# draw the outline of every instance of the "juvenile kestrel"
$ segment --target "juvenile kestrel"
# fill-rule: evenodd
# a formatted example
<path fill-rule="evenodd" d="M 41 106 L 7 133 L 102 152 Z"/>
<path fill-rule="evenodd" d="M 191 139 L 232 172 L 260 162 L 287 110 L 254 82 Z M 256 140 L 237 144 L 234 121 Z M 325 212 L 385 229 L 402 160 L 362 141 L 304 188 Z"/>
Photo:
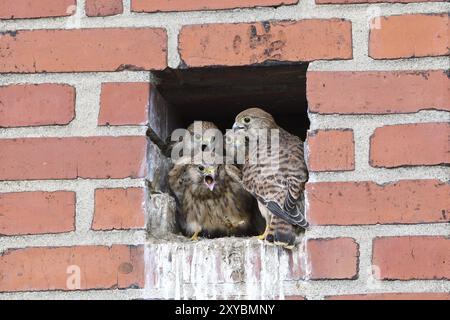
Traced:
<path fill-rule="evenodd" d="M 208 237 L 256 234 L 255 225 L 257 217 L 255 213 L 255 203 L 252 196 L 242 188 L 241 184 L 232 179 L 229 174 L 240 175 L 239 170 L 234 165 L 176 164 L 169 174 L 169 184 L 178 201 L 180 214 L 180 225 L 184 235 L 191 236 L 191 240 L 197 240 L 199 235 Z"/>
<path fill-rule="evenodd" d="M 304 158 L 303 144 L 300 138 L 289 133 L 277 125 L 273 117 L 268 113 L 258 108 L 250 108 L 240 113 L 236 118 L 233 127 L 233 135 L 244 135 L 247 139 L 248 152 L 242 170 L 242 186 L 257 199 L 259 208 L 266 221 L 266 230 L 259 238 L 290 249 L 295 245 L 295 225 L 306 229 L 308 225 L 304 215 L 303 193 L 305 184 L 308 178 L 308 173 Z M 266 141 L 266 152 L 262 152 L 257 148 L 252 148 L 248 141 L 254 141 L 261 132 L 266 132 L 269 140 L 271 136 L 271 130 L 275 130 L 278 137 L 278 147 Z"/>
<path fill-rule="evenodd" d="M 223 150 L 222 137 L 216 125 L 209 121 L 193 122 L 188 128 L 184 140 L 175 145 L 179 149 L 188 142 L 187 147 L 180 153 L 184 156 L 174 161 L 174 167 L 169 173 L 169 184 L 177 199 L 179 206 L 179 221 L 183 232 L 196 240 L 199 234 L 208 237 L 231 235 L 239 235 L 254 234 L 258 232 L 261 223 L 259 217 L 256 213 L 256 203 L 252 196 L 244 190 L 241 185 L 229 176 L 241 175 L 240 171 L 236 166 L 211 162 L 206 162 L 206 156 L 213 154 L 213 150 L 221 155 Z M 195 161 L 195 156 L 199 151 L 203 156 L 200 164 Z M 188 153 L 186 158 L 184 152 Z M 215 135 L 217 132 L 220 136 Z"/>
<path fill-rule="evenodd" d="M 182 137 L 182 141 L 168 141 L 168 155 L 172 154 L 172 150 L 174 150 L 176 156 L 184 156 L 183 152 L 186 152 L 192 156 L 194 151 L 202 152 L 206 150 L 213 151 L 216 144 L 220 140 L 216 140 L 216 136 L 213 135 L 214 131 L 219 133 L 219 130 L 215 124 L 211 122 L 205 121 L 198 121 L 194 122 L 188 126 L 186 134 Z M 223 146 L 221 145 L 218 147 L 223 148 Z M 194 149 L 198 146 L 198 150 Z M 169 136 L 168 139 L 172 139 Z"/>

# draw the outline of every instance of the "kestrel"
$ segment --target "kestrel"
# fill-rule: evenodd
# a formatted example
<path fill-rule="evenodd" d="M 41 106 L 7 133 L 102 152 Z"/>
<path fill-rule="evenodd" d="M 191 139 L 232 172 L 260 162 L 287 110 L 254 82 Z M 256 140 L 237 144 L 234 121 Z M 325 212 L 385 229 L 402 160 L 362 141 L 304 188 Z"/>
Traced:
<path fill-rule="evenodd" d="M 266 220 L 266 230 L 258 237 L 289 249 L 293 248 L 295 244 L 295 225 L 306 229 L 308 225 L 304 215 L 303 191 L 308 177 L 308 173 L 304 158 L 303 143 L 297 136 L 291 134 L 277 125 L 273 117 L 268 113 L 258 108 L 251 108 L 242 112 L 236 117 L 232 132 L 234 136 L 246 136 L 245 146 L 249 148 L 242 170 L 242 186 L 257 199 L 260 212 Z M 267 135 L 265 139 L 266 152 L 261 152 L 261 149 L 252 147 L 250 141 L 255 141 L 265 131 Z M 278 137 L 277 145 L 269 142 L 272 132 Z"/>
<path fill-rule="evenodd" d="M 207 150 L 211 151 L 215 151 L 215 146 L 219 139 L 216 140 L 216 136 L 213 134 L 216 133 L 221 134 L 219 130 L 215 124 L 211 122 L 205 121 L 198 121 L 194 122 L 187 127 L 187 131 L 184 135 L 182 141 L 168 141 L 168 150 L 167 155 L 169 155 L 174 151 L 175 155 L 172 154 L 172 157 L 185 156 L 184 152 L 187 152 L 187 155 L 193 156 L 193 151 L 202 152 Z M 217 148 L 223 148 L 221 143 Z M 171 137 L 167 138 L 171 140 Z"/>
<path fill-rule="evenodd" d="M 181 164 L 175 164 L 169 175 L 169 184 L 177 199 L 180 211 L 180 225 L 184 235 L 191 236 L 191 240 L 197 240 L 199 235 L 208 237 L 256 234 L 255 221 L 258 217 L 255 213 L 255 202 L 252 196 L 242 188 L 241 184 L 232 179 L 230 175 L 240 175 L 239 169 L 233 165 Z"/>
<path fill-rule="evenodd" d="M 192 123 L 188 128 L 184 140 L 176 144 L 179 150 L 187 142 L 187 148 L 183 149 L 182 157 L 174 160 L 174 167 L 169 173 L 169 184 L 177 199 L 179 206 L 180 227 L 185 234 L 191 236 L 191 240 L 196 240 L 199 234 L 209 237 L 231 235 L 237 235 L 256 234 L 260 225 L 260 219 L 256 212 L 256 204 L 254 198 L 237 182 L 230 177 L 241 175 L 240 171 L 236 166 L 229 164 L 222 164 L 211 162 L 205 162 L 207 156 L 215 152 L 222 154 L 223 148 L 221 137 L 221 133 L 212 122 L 203 121 Z M 201 163 L 194 162 L 197 151 L 203 154 Z M 207 160 L 215 160 L 214 156 Z M 189 153 L 186 157 L 185 152 Z"/>

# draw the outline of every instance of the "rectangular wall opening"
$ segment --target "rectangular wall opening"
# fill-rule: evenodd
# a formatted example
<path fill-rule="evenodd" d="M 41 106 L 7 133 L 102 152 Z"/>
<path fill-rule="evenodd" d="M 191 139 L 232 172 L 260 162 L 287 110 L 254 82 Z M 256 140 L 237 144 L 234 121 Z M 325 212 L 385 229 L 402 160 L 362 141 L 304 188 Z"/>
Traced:
<path fill-rule="evenodd" d="M 277 246 L 270 246 L 248 234 L 243 237 L 222 237 L 191 242 L 188 235 L 183 235 L 180 228 L 176 202 L 167 185 L 167 175 L 171 167 L 170 153 L 163 155 L 167 138 L 175 128 L 185 128 L 195 121 L 212 121 L 224 132 L 232 126 L 237 114 L 250 107 L 259 107 L 271 113 L 280 126 L 304 140 L 309 126 L 306 95 L 306 78 L 307 64 L 270 64 L 244 67 L 177 69 L 169 69 L 155 73 L 157 93 L 151 96 L 150 110 L 163 115 L 153 114 L 157 131 L 152 128 L 152 120 L 147 134 L 153 143 L 151 150 L 159 149 L 160 160 L 154 161 L 151 153 L 149 159 L 149 169 L 154 173 L 149 182 L 151 192 L 148 208 L 148 242 L 145 255 L 147 263 L 147 287 L 149 291 L 162 290 L 167 298 L 182 297 L 193 297 L 198 298 L 215 296 L 219 291 L 222 298 L 238 294 L 250 297 L 258 296 L 258 286 L 264 283 L 269 296 L 280 291 L 289 275 L 289 269 L 309 270 L 306 251 L 307 236 L 301 232 L 298 237 L 296 250 L 289 251 Z M 253 199 L 261 233 L 265 226 L 265 222 L 258 210 L 255 199 Z M 151 185 L 156 183 L 162 187 L 156 188 Z M 259 279 L 259 284 L 250 279 Z M 161 123 L 165 125 L 165 129 L 161 127 Z M 233 289 L 237 285 L 240 290 Z M 245 286 L 238 285 L 246 282 Z"/>
<path fill-rule="evenodd" d="M 148 132 L 151 141 L 157 145 L 162 153 L 165 161 L 157 163 L 153 162 L 153 166 L 162 166 L 151 170 L 158 173 L 158 184 L 164 186 L 162 191 L 170 194 L 167 181 L 167 174 L 171 167 L 170 154 L 165 150 L 172 131 L 178 128 L 187 128 L 193 121 L 210 121 L 215 123 L 223 133 L 233 125 L 236 115 L 249 107 L 259 107 L 272 114 L 279 125 L 291 133 L 297 135 L 304 141 L 309 127 L 309 121 L 307 113 L 306 86 L 306 74 L 308 63 L 290 64 L 276 64 L 221 68 L 217 67 L 212 68 L 168 69 L 154 73 L 158 98 L 153 100 L 150 104 L 164 104 L 164 108 L 157 106 L 150 107 L 156 111 L 166 109 L 164 117 L 155 116 L 157 120 L 166 124 L 165 135 L 157 134 L 151 127 Z M 168 220 L 174 219 L 177 221 L 153 222 L 156 227 L 161 224 L 172 226 L 172 234 L 180 234 L 180 230 L 176 215 L 162 212 L 160 207 L 157 211 L 159 219 Z M 264 230 L 264 221 L 258 221 L 259 225 L 258 229 Z M 166 211 L 171 208 L 167 204 L 159 203 L 164 206 Z M 161 229 L 162 233 L 168 233 Z"/>

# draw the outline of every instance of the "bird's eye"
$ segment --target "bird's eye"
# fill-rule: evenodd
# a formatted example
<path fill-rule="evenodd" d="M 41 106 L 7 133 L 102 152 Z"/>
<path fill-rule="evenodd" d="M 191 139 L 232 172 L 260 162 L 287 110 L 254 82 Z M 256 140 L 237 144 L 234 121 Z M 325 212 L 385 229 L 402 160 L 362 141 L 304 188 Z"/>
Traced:
<path fill-rule="evenodd" d="M 251 119 L 248 117 L 246 117 L 243 119 L 244 123 L 250 123 Z"/>
<path fill-rule="evenodd" d="M 197 167 L 199 168 L 198 169 L 202 172 L 205 170 L 205 167 L 201 165 Z"/>

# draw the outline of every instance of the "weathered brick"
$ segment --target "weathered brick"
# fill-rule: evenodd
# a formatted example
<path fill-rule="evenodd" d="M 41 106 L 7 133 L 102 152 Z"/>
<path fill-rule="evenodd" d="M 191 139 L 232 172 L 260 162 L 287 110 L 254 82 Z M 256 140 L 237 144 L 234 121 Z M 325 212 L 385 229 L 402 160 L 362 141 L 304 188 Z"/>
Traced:
<path fill-rule="evenodd" d="M 308 203 L 308 221 L 315 225 L 355 225 L 378 224 L 411 224 L 440 222 L 445 223 L 450 222 L 450 183 L 434 180 L 403 180 L 397 182 L 379 185 L 373 182 L 326 182 L 308 183 L 306 188 Z"/>
<path fill-rule="evenodd" d="M 144 284 L 144 270 L 143 247 L 139 246 L 114 245 L 110 247 L 99 246 L 53 247 L 43 247 L 8 250 L 0 254 L 0 292 L 56 290 L 70 291 L 69 290 L 142 288 Z M 77 289 L 75 278 L 76 274 L 80 274 L 80 285 Z"/>
<path fill-rule="evenodd" d="M 321 239 L 309 240 L 307 246 L 310 266 L 311 270 L 310 279 L 316 280 L 323 279 L 355 279 L 358 275 L 359 253 L 359 247 L 357 242 L 351 238 L 331 238 L 329 239 Z"/>
<path fill-rule="evenodd" d="M 0 3 L 0 19 L 14 19 L 37 18 L 69 16 L 75 13 L 76 5 L 76 0 L 2 0 Z"/>
<path fill-rule="evenodd" d="M 383 280 L 413 280 L 450 279 L 450 237 L 436 236 L 406 236 L 402 237 L 382 237 L 374 239 L 373 244 L 373 250 L 372 263 L 376 266 L 378 271 L 375 276 Z"/>
<path fill-rule="evenodd" d="M 311 280 L 340 279 L 355 279 L 358 275 L 359 251 L 358 243 L 352 238 L 319 238 L 317 239 L 309 239 L 306 246 L 308 257 L 309 270 L 305 270 L 304 264 L 305 260 L 304 253 L 295 254 L 290 254 L 289 265 L 290 274 L 288 280 L 298 280 L 307 278 Z"/>
<path fill-rule="evenodd" d="M 86 15 L 90 17 L 105 16 L 110 16 L 119 14 L 123 13 L 123 0 L 86 0 L 85 5 L 85 9 Z"/>
<path fill-rule="evenodd" d="M 183 11 L 206 10 L 213 10 L 228 9 L 267 6 L 277 6 L 294 4 L 298 3 L 298 0 L 231 0 L 220 2 L 205 0 L 188 1 L 184 0 L 154 0 L 150 1 L 146 0 L 132 0 L 131 5 L 131 9 L 135 12 L 152 12 Z"/>
<path fill-rule="evenodd" d="M 146 177 L 146 155 L 147 141 L 145 137 L 75 137 L 73 138 L 40 138 L 6 139 L 0 140 L 0 164 L 0 180 L 23 180 L 44 179 L 107 178 Z"/>
<path fill-rule="evenodd" d="M 0 72 L 23 73 L 65 72 L 114 71 L 127 69 L 132 70 L 141 70 L 164 69 L 167 65 L 167 36 L 165 30 L 154 28 L 107 28 L 101 29 L 49 30 L 40 30 L 9 32 L 0 37 L 0 51 L 2 55 L 0 62 Z"/>
<path fill-rule="evenodd" d="M 97 230 L 110 230 L 133 229 L 140 229 L 145 228 L 145 204 L 146 194 L 144 188 L 128 188 L 126 189 L 99 189 L 95 190 L 95 208 L 94 217 L 92 225 L 92 229 Z"/>
<path fill-rule="evenodd" d="M 448 29 L 449 31 L 449 15 L 447 14 L 420 14 L 392 16 L 375 18 L 379 19 L 379 23 L 372 21 L 369 39 L 369 56 L 375 59 L 394 59 L 433 56 L 442 56 L 450 54 Z"/>
<path fill-rule="evenodd" d="M 56 192 L 28 192 L 6 193 L 0 193 L 0 235 L 5 235 L 9 236 L 14 235 L 40 234 L 53 233 L 61 233 L 75 230 L 75 192 L 58 191 Z"/>
<path fill-rule="evenodd" d="M 150 99 L 150 83 L 103 83 L 101 91 L 101 103 L 98 124 L 101 125 L 144 125 L 148 123 L 148 115 Z"/>
<path fill-rule="evenodd" d="M 383 293 L 365 294 L 345 295 L 329 296 L 325 298 L 328 300 L 450 300 L 450 293 L 444 293 L 446 292 L 438 293 L 432 293 L 422 292 L 424 293 L 418 292 L 420 293 Z"/>
<path fill-rule="evenodd" d="M 0 87 L 0 127 L 19 127 L 49 125 L 64 125 L 69 123 L 75 118 L 75 88 L 67 85 L 53 84 L 41 84 L 37 85 L 12 85 Z"/>
<path fill-rule="evenodd" d="M 421 123 L 419 124 L 412 124 L 384 126 L 376 129 L 370 140 L 370 164 L 375 167 L 384 167 L 391 168 L 403 166 L 450 164 L 450 146 L 449 142 L 450 132 L 450 123 Z"/>
<path fill-rule="evenodd" d="M 450 79 L 444 70 L 433 70 L 429 71 L 381 71 L 359 72 L 307 72 L 307 87 L 308 107 L 310 112 L 325 114 L 376 114 L 409 113 L 430 109 L 450 111 Z"/>
<path fill-rule="evenodd" d="M 179 36 L 179 49 L 182 61 L 189 67 L 196 67 L 220 65 L 225 66 L 235 66 L 256 64 L 268 61 L 309 61 L 323 59 L 327 60 L 338 59 L 352 59 L 352 51 L 351 21 L 339 19 L 310 19 L 312 20 L 288 21 L 276 21 L 257 23 L 218 24 L 192 25 L 183 27 Z"/>
<path fill-rule="evenodd" d="M 355 169 L 355 156 L 353 131 L 349 129 L 345 130 L 316 130 L 308 132 L 308 169 L 311 171 L 350 171 Z"/>

